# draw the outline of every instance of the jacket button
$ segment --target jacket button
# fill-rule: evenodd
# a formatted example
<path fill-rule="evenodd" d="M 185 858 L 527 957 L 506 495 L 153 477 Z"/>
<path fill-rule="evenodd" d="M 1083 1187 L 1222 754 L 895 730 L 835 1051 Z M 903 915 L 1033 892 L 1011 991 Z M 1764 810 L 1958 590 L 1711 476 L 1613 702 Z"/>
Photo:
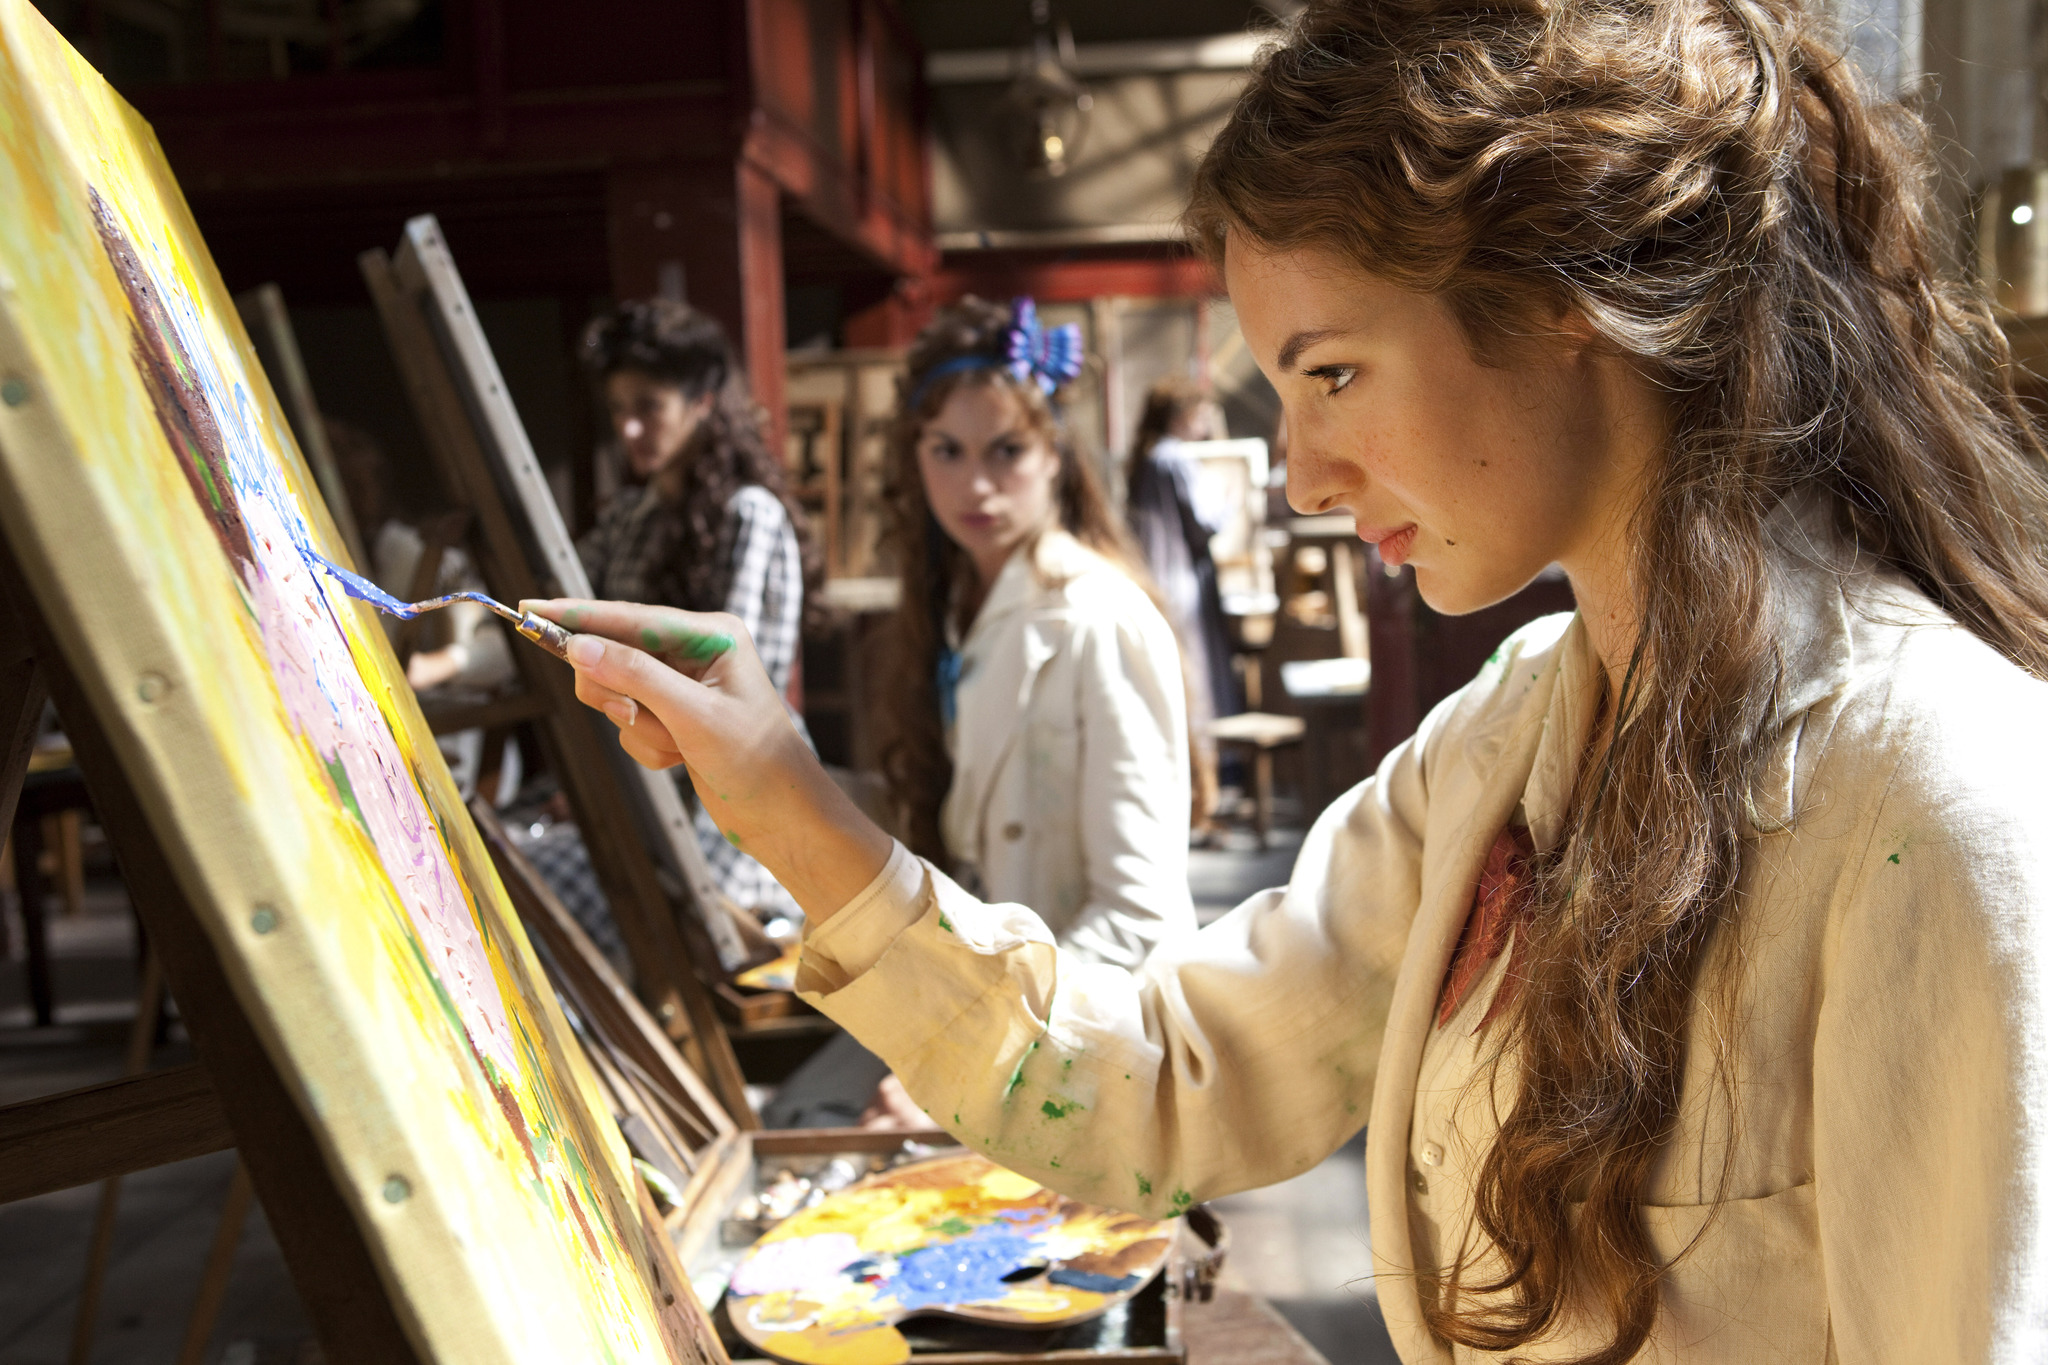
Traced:
<path fill-rule="evenodd" d="M 1002 832 L 1004 839 L 1013 842 L 1020 840 L 1024 834 L 1024 826 L 1019 822 L 1010 822 L 1003 827 Z"/>
<path fill-rule="evenodd" d="M 1415 1194 L 1419 1196 L 1427 1196 L 1429 1192 L 1428 1182 L 1422 1173 L 1418 1170 L 1411 1170 L 1411 1186 Z"/>
<path fill-rule="evenodd" d="M 1420 1154 L 1421 1160 L 1426 1166 L 1435 1167 L 1442 1165 L 1444 1150 L 1438 1143 L 1430 1142 L 1424 1144 Z"/>

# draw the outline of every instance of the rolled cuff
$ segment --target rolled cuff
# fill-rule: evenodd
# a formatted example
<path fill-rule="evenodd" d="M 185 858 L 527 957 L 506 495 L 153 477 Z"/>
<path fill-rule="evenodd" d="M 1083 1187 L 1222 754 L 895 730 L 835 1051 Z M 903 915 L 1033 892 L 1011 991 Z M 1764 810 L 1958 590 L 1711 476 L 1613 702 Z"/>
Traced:
<path fill-rule="evenodd" d="M 924 866 L 900 841 L 894 841 L 889 859 L 874 879 L 845 906 L 805 935 L 801 965 L 816 973 L 812 982 L 802 983 L 813 989 L 835 989 L 869 971 L 901 934 L 919 919 L 923 912 Z"/>

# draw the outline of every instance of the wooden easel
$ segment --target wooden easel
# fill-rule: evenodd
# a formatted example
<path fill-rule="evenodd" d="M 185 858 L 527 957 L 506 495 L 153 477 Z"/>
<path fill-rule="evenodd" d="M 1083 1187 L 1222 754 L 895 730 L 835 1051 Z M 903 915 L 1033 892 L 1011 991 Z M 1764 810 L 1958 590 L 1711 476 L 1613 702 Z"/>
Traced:
<path fill-rule="evenodd" d="M 176 998 L 200 1061 L 0 1108 L 0 1203 L 110 1178 L 234 1147 L 239 1148 L 249 1187 L 260 1197 L 303 1303 L 329 1361 L 417 1365 L 418 1359 L 314 1134 L 232 990 L 215 948 L 185 897 L 172 864 L 135 795 L 89 697 L 69 668 L 9 548 L 0 543 L 0 817 L 11 817 L 25 774 L 34 728 L 46 696 L 53 700 L 167 986 Z M 218 1305 L 218 1277 L 209 1277 L 193 1320 L 209 1322 Z M 232 1187 L 221 1225 L 238 1229 L 247 1206 Z"/>
<path fill-rule="evenodd" d="M 737 1060 L 706 984 L 746 961 L 747 950 L 707 866 L 670 777 L 641 769 L 623 753 L 609 724 L 575 700 L 572 673 L 535 649 L 514 649 L 527 691 L 520 713 L 539 727 L 640 980 L 640 992 L 671 1031 L 686 1023 L 683 1051 L 740 1126 L 757 1126 Z M 589 585 L 437 226 L 428 216 L 410 221 L 395 257 L 374 249 L 358 260 L 443 483 L 471 513 L 476 564 L 493 595 L 507 601 L 560 594 L 588 596 Z"/>

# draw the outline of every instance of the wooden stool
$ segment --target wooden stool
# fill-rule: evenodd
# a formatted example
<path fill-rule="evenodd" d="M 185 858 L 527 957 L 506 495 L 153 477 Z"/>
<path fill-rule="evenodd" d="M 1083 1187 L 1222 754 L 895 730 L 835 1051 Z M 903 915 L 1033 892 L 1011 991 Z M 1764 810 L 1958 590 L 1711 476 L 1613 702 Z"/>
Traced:
<path fill-rule="evenodd" d="M 1254 825 L 1260 851 L 1266 850 L 1271 826 L 1272 798 L 1272 754 L 1277 749 L 1302 742 L 1306 725 L 1300 717 L 1259 712 L 1246 712 L 1212 721 L 1206 727 L 1206 733 L 1218 746 L 1235 745 L 1250 749 L 1254 773 Z"/>

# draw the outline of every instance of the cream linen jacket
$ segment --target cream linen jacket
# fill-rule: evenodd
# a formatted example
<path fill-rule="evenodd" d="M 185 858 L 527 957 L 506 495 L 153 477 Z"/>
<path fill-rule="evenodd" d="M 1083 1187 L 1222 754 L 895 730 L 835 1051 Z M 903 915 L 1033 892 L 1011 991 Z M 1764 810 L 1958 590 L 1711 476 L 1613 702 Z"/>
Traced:
<path fill-rule="evenodd" d="M 942 813 L 942 832 L 959 880 L 991 899 L 1030 905 L 1063 945 L 1094 961 L 1136 968 L 1159 943 L 1196 927 L 1187 876 L 1190 795 L 1186 704 L 1176 640 L 1162 615 L 1129 576 L 1062 530 L 1041 535 L 1033 551 L 1014 554 L 999 573 L 961 648 L 962 667 L 949 746 L 955 772 Z"/>
<path fill-rule="evenodd" d="M 1774 519 L 1773 606 L 1784 667 L 1770 775 L 1743 863 L 1740 929 L 1719 941 L 1695 1020 L 1681 1118 L 1648 1192 L 1647 1224 L 1659 1252 L 1674 1258 L 1648 1360 L 1696 1362 L 2016 1362 L 2048 1359 L 2048 841 L 2040 786 L 2048 765 L 2048 690 L 1944 617 L 1913 589 L 1854 560 L 1783 509 Z M 1444 1133 L 1479 1058 L 1435 1030 L 1437 996 L 1487 849 L 1520 804 L 1539 844 L 1554 838 L 1598 694 L 1597 664 L 1576 617 L 1528 627 L 1310 831 L 1290 886 L 1261 894 L 1133 973 L 1070 959 L 1024 907 L 982 904 L 899 848 L 876 882 L 807 943 L 798 986 L 894 1067 L 918 1102 L 976 1149 L 1076 1196 L 1156 1212 L 1298 1174 L 1338 1147 L 1370 1115 L 1366 1159 L 1378 1296 L 1395 1344 L 1409 1363 L 1480 1359 L 1433 1336 L 1422 1322 L 1416 1278 L 1429 1248 L 1466 1239 L 1471 1156 L 1487 1132 Z M 1589 1343 L 1569 1333 L 1519 1353 L 1553 1360 Z M 1725 1067 L 1715 1068 L 1710 1039 L 1726 1028 Z M 1427 1092 L 1418 1083 L 1428 1054 L 1438 1063 Z"/>

